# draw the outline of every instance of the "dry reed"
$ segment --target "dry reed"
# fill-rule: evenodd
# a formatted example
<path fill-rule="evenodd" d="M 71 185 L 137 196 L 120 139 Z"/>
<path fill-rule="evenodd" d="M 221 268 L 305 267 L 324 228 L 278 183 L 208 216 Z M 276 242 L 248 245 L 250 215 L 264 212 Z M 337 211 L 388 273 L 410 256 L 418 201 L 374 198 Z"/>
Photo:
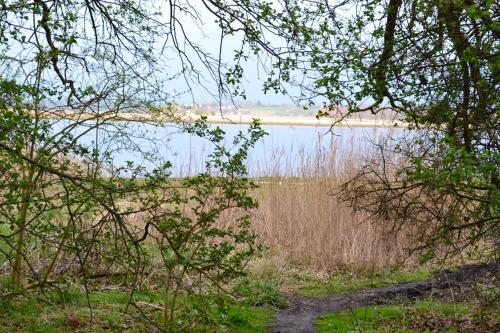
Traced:
<path fill-rule="evenodd" d="M 300 153 L 296 156 L 287 156 L 281 152 L 275 156 L 277 161 L 269 170 L 260 170 L 261 174 L 267 171 L 270 177 L 259 178 L 260 188 L 256 193 L 260 206 L 254 217 L 254 227 L 260 241 L 274 252 L 284 255 L 289 264 L 297 264 L 310 270 L 332 272 L 342 269 L 368 269 L 396 264 L 404 260 L 408 241 L 405 236 L 392 234 L 378 221 L 370 220 L 368 216 L 360 213 L 354 213 L 351 208 L 346 206 L 335 192 L 336 188 L 355 174 L 364 161 L 375 153 L 372 146 L 355 144 L 357 139 L 353 137 L 347 142 L 334 138 L 327 150 L 319 141 L 318 148 L 313 154 Z M 288 162 L 286 175 L 293 174 L 297 177 L 282 176 L 283 164 Z M 291 170 L 292 162 L 295 170 Z"/>
<path fill-rule="evenodd" d="M 397 264 L 406 259 L 409 240 L 404 234 L 392 234 L 388 227 L 364 214 L 355 212 L 344 203 L 336 192 L 339 186 L 354 176 L 363 164 L 377 155 L 373 143 L 365 141 L 355 132 L 351 137 L 335 137 L 325 143 L 320 135 L 313 147 L 291 148 L 287 150 L 281 147 L 274 151 L 271 158 L 258 161 L 249 159 L 248 166 L 251 175 L 259 186 L 253 195 L 259 200 L 259 208 L 253 212 L 253 227 L 258 236 L 259 242 L 268 247 L 278 265 L 299 265 L 307 270 L 329 273 L 345 269 L 355 269 L 359 270 L 386 267 Z M 230 227 L 237 216 L 241 214 L 237 209 L 222 213 L 220 224 L 221 228 Z M 189 170 L 183 170 L 188 174 L 201 167 L 200 156 L 192 156 Z M 383 140 L 388 131 L 375 130 L 370 135 L 371 140 L 376 142 Z M 189 216 L 189 207 L 183 207 L 184 212 Z M 142 219 L 135 218 L 136 225 Z"/>

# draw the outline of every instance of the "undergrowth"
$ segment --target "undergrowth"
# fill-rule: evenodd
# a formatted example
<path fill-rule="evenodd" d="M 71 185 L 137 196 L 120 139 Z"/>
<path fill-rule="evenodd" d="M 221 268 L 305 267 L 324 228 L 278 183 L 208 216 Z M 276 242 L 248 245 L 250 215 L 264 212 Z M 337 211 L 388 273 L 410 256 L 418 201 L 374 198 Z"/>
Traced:
<path fill-rule="evenodd" d="M 322 316 L 315 322 L 320 333 L 349 332 L 426 332 L 492 332 L 500 328 L 499 317 L 495 310 L 480 308 L 475 304 L 470 302 L 464 303 L 448 302 L 427 298 L 411 304 L 406 304 L 362 307 L 352 310 L 346 310 Z"/>
<path fill-rule="evenodd" d="M 11 299 L 0 300 L 0 320 L 2 332 L 49 332 L 53 333 L 76 332 L 163 332 L 162 328 L 154 326 L 155 322 L 161 321 L 161 307 L 158 303 L 162 298 L 161 292 L 147 291 L 136 292 L 133 298 L 135 305 L 128 305 L 129 296 L 127 292 L 119 290 L 109 290 L 93 293 L 87 298 L 82 290 L 74 289 L 65 292 L 64 300 L 55 292 L 27 294 Z M 264 332 L 267 324 L 274 312 L 273 307 L 254 307 L 230 299 L 226 296 L 212 295 L 210 300 L 201 301 L 197 298 L 185 294 L 181 296 L 179 302 L 183 308 L 182 318 L 185 324 L 180 327 L 171 327 L 168 332 L 197 332 L 202 331 L 225 332 Z M 201 307 L 208 307 L 205 311 L 199 311 Z M 188 321 L 189 316 L 192 320 Z"/>

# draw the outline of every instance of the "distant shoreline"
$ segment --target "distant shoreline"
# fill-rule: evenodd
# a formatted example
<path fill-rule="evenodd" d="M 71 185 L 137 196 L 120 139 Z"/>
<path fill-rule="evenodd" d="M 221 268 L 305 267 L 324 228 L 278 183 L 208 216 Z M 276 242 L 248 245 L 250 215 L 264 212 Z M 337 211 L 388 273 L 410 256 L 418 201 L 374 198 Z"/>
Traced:
<path fill-rule="evenodd" d="M 314 117 L 285 117 L 257 116 L 247 115 L 237 116 L 231 115 L 233 116 L 224 116 L 224 118 L 220 116 L 207 116 L 207 123 L 230 124 L 251 124 L 254 118 L 260 119 L 260 124 L 265 125 L 278 125 L 301 126 L 316 126 L 329 127 L 333 125 L 335 127 L 366 127 L 370 128 L 377 127 L 409 127 L 405 123 L 398 121 L 387 121 L 368 119 L 345 119 L 339 122 L 335 123 L 336 120 L 332 118 L 322 118 L 318 119 Z"/>
<path fill-rule="evenodd" d="M 310 116 L 273 116 L 251 115 L 205 115 L 207 123 L 218 124 L 229 124 L 244 125 L 252 124 L 254 119 L 259 119 L 261 125 L 309 126 L 322 127 L 351 127 L 374 128 L 405 128 L 409 126 L 405 123 L 400 121 L 385 121 L 377 119 L 355 119 L 351 118 L 340 121 L 333 118 L 322 118 L 318 119 Z M 156 122 L 193 122 L 202 117 L 191 114 L 175 114 L 172 116 L 156 116 L 148 114 L 134 113 L 103 113 L 100 117 L 95 114 L 50 111 L 42 113 L 41 117 L 51 119 L 86 120 L 96 119 L 121 121 Z"/>

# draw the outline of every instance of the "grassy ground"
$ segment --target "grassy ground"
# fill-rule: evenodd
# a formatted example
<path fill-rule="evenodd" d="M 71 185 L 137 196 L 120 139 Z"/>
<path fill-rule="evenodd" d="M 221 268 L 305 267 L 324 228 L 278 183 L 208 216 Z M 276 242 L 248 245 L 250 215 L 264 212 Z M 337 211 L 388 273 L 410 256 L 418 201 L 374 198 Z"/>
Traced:
<path fill-rule="evenodd" d="M 275 289 L 286 294 L 295 294 L 305 296 L 323 296 L 340 295 L 363 289 L 374 288 L 399 282 L 422 280 L 430 278 L 432 274 L 432 270 L 428 268 L 408 269 L 397 267 L 383 269 L 363 270 L 347 270 L 339 271 L 333 274 L 323 274 L 312 271 L 302 266 L 289 265 L 286 259 L 280 260 L 279 255 L 267 253 L 254 261 L 248 273 L 248 282 L 257 286 L 263 286 L 269 290 L 271 286 Z"/>
<path fill-rule="evenodd" d="M 349 273 L 341 273 L 328 277 L 323 277 L 295 269 L 284 271 L 262 267 L 254 267 L 247 277 L 240 280 L 231 287 L 236 299 L 212 295 L 209 302 L 192 299 L 186 294 L 180 296 L 179 324 L 171 332 L 264 332 L 276 312 L 288 305 L 283 293 L 293 293 L 311 296 L 323 296 L 348 293 L 360 289 L 373 288 L 397 282 L 425 279 L 431 276 L 430 270 L 406 271 L 402 270 Z M 132 306 L 125 312 L 129 295 L 123 290 L 93 291 L 87 299 L 82 289 L 67 289 L 63 292 L 33 292 L 0 301 L 0 332 L 156 332 L 160 330 L 151 323 L 162 324 L 160 307 L 163 301 L 160 291 L 142 291 L 135 294 L 134 299 L 140 310 Z M 402 304 L 362 308 L 325 315 L 316 322 L 320 332 L 427 332 L 467 332 L 466 327 L 471 332 L 487 332 L 499 325 L 500 316 L 496 313 L 498 309 L 499 289 L 491 288 L 481 293 L 482 304 L 461 300 L 450 302 L 427 299 L 411 304 Z"/>
<path fill-rule="evenodd" d="M 55 332 L 150 332 L 156 332 L 160 330 L 153 326 L 151 319 L 155 319 L 160 326 L 160 311 L 151 306 L 161 302 L 161 294 L 154 292 L 144 292 L 136 294 L 134 300 L 141 310 L 131 307 L 125 312 L 128 301 L 128 293 L 121 291 L 105 291 L 91 294 L 88 300 L 92 307 L 92 311 L 88 306 L 87 299 L 81 291 L 77 290 L 64 292 L 64 300 L 56 293 L 34 294 L 9 300 L 0 300 L 0 332 Z M 190 303 L 188 298 L 181 299 L 187 311 L 183 315 L 184 326 L 178 327 L 179 331 L 238 332 L 264 332 L 268 322 L 275 311 L 268 307 L 253 307 L 242 303 L 238 303 L 225 298 L 217 305 L 204 312 L 204 318 L 197 317 L 197 312 L 203 304 Z M 185 321 L 188 315 L 192 316 L 192 321 Z"/>
<path fill-rule="evenodd" d="M 355 290 L 379 286 L 399 281 L 420 279 L 428 276 L 428 271 L 420 271 L 413 273 L 400 271 L 391 273 L 356 274 L 343 273 L 328 278 L 316 276 L 312 273 L 305 273 L 297 269 L 289 269 L 286 273 L 260 267 L 254 267 L 247 277 L 240 280 L 231 288 L 238 301 L 223 296 L 219 302 L 203 302 L 191 300 L 186 294 L 181 297 L 182 316 L 178 320 L 194 325 L 183 330 L 188 331 L 245 332 L 264 332 L 274 313 L 288 305 L 284 293 L 321 296 L 347 293 Z M 162 304 L 161 291 L 143 291 L 135 294 L 134 299 L 144 313 L 140 313 L 138 309 L 131 307 L 125 312 L 128 301 L 128 295 L 125 291 L 117 290 L 96 291 L 91 293 L 88 301 L 82 289 L 68 289 L 63 292 L 53 292 L 40 293 L 35 291 L 9 299 L 0 300 L 0 332 L 148 332 L 156 330 L 151 322 L 161 323 L 161 311 L 154 307 Z M 206 311 L 206 307 L 208 303 L 217 304 Z M 87 303 L 91 303 L 93 320 Z M 152 319 L 145 322 L 144 318 Z"/>
<path fill-rule="evenodd" d="M 319 296 L 340 295 L 363 289 L 376 288 L 386 285 L 401 282 L 421 280 L 428 278 L 432 275 L 429 270 L 406 271 L 402 270 L 392 271 L 379 271 L 374 272 L 354 273 L 345 272 L 341 274 L 338 274 L 325 278 L 297 274 L 291 277 L 299 282 L 297 283 L 289 283 L 288 288 L 294 293 L 306 296 Z"/>
<path fill-rule="evenodd" d="M 181 295 L 178 322 L 170 331 L 195 332 L 264 332 L 276 312 L 288 305 L 284 294 L 297 294 L 307 296 L 320 296 L 341 295 L 362 289 L 375 288 L 398 282 L 429 279 L 433 272 L 429 269 L 408 270 L 402 269 L 345 270 L 329 275 L 318 273 L 301 266 L 291 264 L 274 253 L 265 253 L 250 265 L 247 277 L 239 279 L 231 288 L 236 299 L 212 295 L 209 303 Z M 130 306 L 126 312 L 129 297 L 126 291 L 118 290 L 93 291 L 87 300 L 82 288 L 67 287 L 63 292 L 44 292 L 32 291 L 16 297 L 0 299 L 0 332 L 157 332 L 161 330 L 153 324 L 162 325 L 160 307 L 163 302 L 161 291 L 143 291 L 135 294 L 134 300 L 140 309 Z M 445 332 L 444 327 L 450 332 L 467 332 L 460 328 L 487 329 L 499 324 L 499 318 L 492 309 L 498 309 L 499 292 L 494 290 L 488 294 L 485 304 L 494 304 L 484 311 L 473 303 L 446 303 L 428 299 L 415 304 L 368 307 L 323 316 L 317 323 L 320 332 L 424 332 L 427 327 L 431 327 L 430 332 Z M 0 295 L 8 291 L 8 276 L 0 284 Z M 108 281 L 107 287 L 118 288 L 113 281 Z"/>
<path fill-rule="evenodd" d="M 425 299 L 412 304 L 364 307 L 325 315 L 315 322 L 320 333 L 347 332 L 371 332 L 375 333 L 382 332 L 451 332 L 492 332 L 500 328 L 498 310 L 493 307 L 481 308 L 472 303 L 462 303 L 444 302 L 431 299 Z"/>

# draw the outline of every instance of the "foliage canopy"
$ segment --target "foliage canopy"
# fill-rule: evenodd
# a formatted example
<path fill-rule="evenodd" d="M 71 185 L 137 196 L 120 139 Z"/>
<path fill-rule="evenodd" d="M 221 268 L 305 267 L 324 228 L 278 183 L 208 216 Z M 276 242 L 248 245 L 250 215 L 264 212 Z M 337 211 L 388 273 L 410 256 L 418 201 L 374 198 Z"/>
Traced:
<path fill-rule="evenodd" d="M 413 230 L 416 241 L 415 249 L 424 251 L 424 259 L 438 254 L 457 254 L 470 245 L 498 239 L 500 218 L 499 165 L 500 160 L 498 95 L 500 74 L 499 59 L 499 41 L 500 31 L 498 2 L 488 0 L 406 0 L 290 1 L 275 3 L 244 1 L 221 7 L 217 13 L 222 27 L 229 33 L 244 29 L 249 50 L 269 57 L 268 78 L 263 88 L 286 93 L 287 84 L 301 88 L 295 100 L 309 104 L 321 102 L 325 105 L 318 115 L 336 114 L 343 118 L 365 110 L 374 113 L 392 110 L 414 130 L 405 138 L 397 138 L 380 147 L 380 155 L 377 160 L 369 161 L 356 178 L 346 184 L 342 190 L 345 199 L 357 209 L 365 210 L 390 222 L 399 230 Z"/>
<path fill-rule="evenodd" d="M 171 79 L 183 78 L 188 92 L 194 84 L 217 83 L 217 98 L 245 97 L 243 83 L 247 59 L 255 58 L 266 73 L 263 91 L 289 94 L 305 106 L 323 103 L 319 116 L 337 113 L 343 118 L 362 111 L 380 112 L 390 108 L 415 131 L 380 146 L 380 158 L 372 161 L 341 189 L 345 199 L 357 209 L 365 210 L 392 223 L 396 230 L 414 231 L 417 250 L 423 250 L 424 260 L 440 253 L 454 254 L 469 246 L 498 239 L 500 216 L 499 167 L 500 158 L 498 97 L 500 70 L 498 51 L 500 30 L 498 2 L 487 0 L 340 0 L 336 1 L 286 0 L 270 2 L 262 0 L 218 1 L 62 0 L 0 1 L 0 223 L 9 226 L 9 231 L 0 235 L 10 246 L 3 254 L 11 261 L 13 283 L 19 288 L 27 278 L 32 286 L 44 287 L 64 272 L 56 269 L 62 253 L 70 253 L 85 284 L 100 269 L 131 275 L 131 296 L 143 277 L 150 256 L 143 240 L 153 238 L 162 260 L 166 294 L 173 292 L 173 298 L 165 297 L 165 320 L 173 320 L 176 294 L 186 273 L 197 272 L 220 288 L 220 282 L 240 274 L 254 247 L 246 212 L 257 205 L 247 193 L 254 185 L 246 177 L 244 162 L 248 151 L 264 133 L 256 124 L 235 139 L 236 153 L 222 146 L 223 133 L 201 122 L 183 127 L 186 131 L 209 139 L 216 147 L 204 173 L 180 181 L 171 178 L 171 165 L 148 152 L 136 151 L 156 166 L 153 170 L 131 163 L 119 168 L 113 167 L 113 155 L 124 149 L 133 149 L 135 137 L 118 121 L 123 113 L 134 111 L 177 118 L 169 106 L 177 92 L 168 85 Z M 198 45 L 185 27 L 202 25 L 207 14 L 220 27 L 219 54 L 212 54 Z M 224 40 L 238 37 L 242 43 L 228 62 Z M 45 262 L 35 261 L 29 250 L 38 245 L 50 254 Z M 229 208 L 237 208 L 242 214 L 230 215 L 231 227 L 219 227 Z M 92 145 L 84 144 L 82 137 L 90 132 L 97 135 Z M 134 227 L 132 221 L 139 218 L 145 223 Z M 111 137 L 120 147 L 106 145 Z M 103 238 L 114 246 L 104 249 Z"/>
<path fill-rule="evenodd" d="M 245 162 L 248 152 L 264 134 L 257 122 L 234 138 L 231 145 L 224 143 L 225 133 L 219 128 L 210 128 L 202 119 L 193 124 L 184 123 L 169 104 L 176 95 L 164 85 L 173 77 L 184 77 L 187 83 L 197 79 L 197 69 L 188 68 L 186 52 L 171 21 L 162 19 L 155 1 L 0 1 L 0 243 L 0 257 L 10 263 L 14 288 L 64 288 L 75 281 L 83 284 L 88 293 L 97 279 L 120 279 L 129 293 L 128 306 L 136 306 L 134 292 L 146 286 L 163 289 L 163 326 L 175 329 L 203 317 L 211 309 L 200 307 L 195 315 L 179 312 L 178 295 L 186 290 L 202 299 L 207 285 L 215 292 L 224 289 L 227 282 L 240 275 L 256 248 L 247 213 L 258 205 L 248 193 L 256 186 L 246 176 Z M 175 126 L 180 130 L 209 140 L 214 150 L 206 162 L 205 172 L 179 180 L 172 176 L 173 165 L 157 153 L 156 148 L 169 142 L 150 142 L 153 149 L 145 150 L 135 143 L 148 137 L 133 120 L 123 121 L 126 114 L 146 114 L 157 127 Z M 173 48 L 183 64 L 177 73 L 169 72 L 164 50 Z M 115 159 L 126 152 L 135 154 L 142 163 L 115 163 Z M 213 60 L 206 57 L 204 64 L 208 72 L 212 71 Z M 155 117 L 168 118 L 174 125 L 158 123 Z M 16 294 L 2 290 L 2 297 Z M 198 47 L 192 44 L 191 51 L 197 53 Z"/>

